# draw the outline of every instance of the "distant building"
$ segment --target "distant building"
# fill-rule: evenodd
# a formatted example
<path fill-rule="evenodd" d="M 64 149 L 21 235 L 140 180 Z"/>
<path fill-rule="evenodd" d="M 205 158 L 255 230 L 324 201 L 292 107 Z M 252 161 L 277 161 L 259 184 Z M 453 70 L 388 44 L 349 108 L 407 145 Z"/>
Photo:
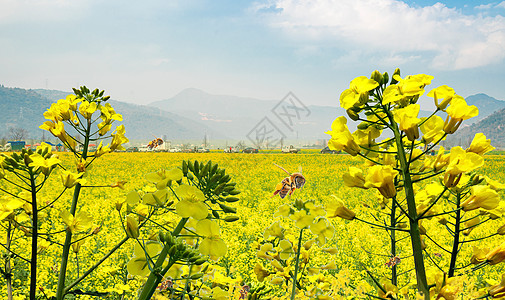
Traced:
<path fill-rule="evenodd" d="M 25 148 L 26 142 L 24 141 L 8 141 L 7 144 L 10 144 L 11 150 L 14 151 L 20 151 Z"/>

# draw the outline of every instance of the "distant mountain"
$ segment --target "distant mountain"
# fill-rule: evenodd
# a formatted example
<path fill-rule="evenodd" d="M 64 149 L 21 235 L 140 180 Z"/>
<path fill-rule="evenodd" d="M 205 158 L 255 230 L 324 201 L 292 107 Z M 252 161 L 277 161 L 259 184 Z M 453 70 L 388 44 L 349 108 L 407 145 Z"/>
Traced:
<path fill-rule="evenodd" d="M 252 98 L 222 95 L 213 95 L 197 89 L 191 88 L 182 91 L 171 98 L 151 103 L 147 106 L 130 104 L 118 101 L 110 100 L 116 111 L 123 115 L 128 137 L 132 140 L 138 140 L 146 142 L 152 138 L 165 136 L 171 140 L 202 140 L 205 135 L 210 139 L 242 140 L 251 145 L 251 138 L 259 135 L 283 137 L 286 143 L 311 141 L 330 138 L 324 132 L 329 130 L 334 119 L 339 116 L 346 115 L 345 111 L 336 104 L 332 106 L 305 105 L 314 99 L 300 99 L 290 93 L 284 99 L 270 100 L 261 100 Z M 0 137 L 8 137 L 9 128 L 16 127 L 28 130 L 31 138 L 40 138 L 43 132 L 37 127 L 44 122 L 43 113 L 51 104 L 59 99 L 66 97 L 70 92 L 43 89 L 29 90 L 0 86 L 0 110 L 3 114 L 0 118 Z M 499 130 L 505 122 L 497 114 L 493 115 L 494 119 L 482 120 L 505 107 L 505 102 L 482 94 L 467 97 L 468 104 L 477 106 L 480 112 L 479 117 L 471 119 L 475 123 L 472 127 L 470 122 L 463 122 L 468 128 L 461 128 L 448 142 L 462 141 L 469 138 L 463 136 L 479 129 L 487 135 L 493 132 L 497 134 L 494 143 L 501 141 Z M 351 131 L 355 130 L 356 122 L 349 122 L 348 126 Z M 429 112 L 421 111 L 419 116 L 427 116 Z"/>
<path fill-rule="evenodd" d="M 468 147 L 470 144 L 475 134 L 481 132 L 489 139 L 491 139 L 491 145 L 500 149 L 505 149 L 505 108 L 490 115 L 478 122 L 460 129 L 452 136 L 448 137 L 447 142 L 449 146 L 461 145 L 463 147 Z"/>
<path fill-rule="evenodd" d="M 213 95 L 197 89 L 191 88 L 182 91 L 173 97 L 165 100 L 154 102 L 148 105 L 175 113 L 205 124 L 217 131 L 224 132 L 233 139 L 242 140 L 247 140 L 253 130 L 261 126 L 260 122 L 266 118 L 275 126 L 274 130 L 282 132 L 287 140 L 305 139 L 312 140 L 330 138 L 324 132 L 330 129 L 331 123 L 338 116 L 346 113 L 338 106 L 333 107 L 319 106 L 304 106 L 303 102 L 310 102 L 303 99 L 297 99 L 295 95 L 291 94 L 285 99 L 271 100 L 265 100 L 225 95 Z M 294 102 L 298 110 L 292 108 Z"/>
<path fill-rule="evenodd" d="M 0 86 L 0 137 L 10 139 L 9 132 L 10 128 L 18 128 L 26 130 L 30 138 L 40 138 L 44 132 L 39 127 L 44 121 L 43 112 L 51 105 L 51 101 L 32 90 L 28 90 L 17 88 L 7 88 L 3 86 Z"/>
<path fill-rule="evenodd" d="M 465 99 L 468 105 L 474 105 L 478 107 L 479 111 L 479 115 L 467 121 L 471 123 L 476 123 L 482 120 L 496 112 L 504 108 L 505 108 L 505 101 L 499 100 L 482 93 L 469 96 Z"/>
<path fill-rule="evenodd" d="M 152 107 L 131 104 L 111 100 L 109 101 L 117 112 L 122 114 L 124 121 L 120 123 L 126 126 L 126 136 L 131 140 L 142 140 L 146 142 L 151 139 L 165 135 L 171 140 L 202 140 L 206 132 L 209 138 L 220 139 L 226 139 L 227 136 L 203 124 L 181 116 Z M 0 109 L 2 116 L 0 120 L 0 136 L 9 139 L 9 128 L 15 127 L 24 129 L 28 131 L 28 139 L 40 139 L 44 132 L 38 128 L 45 120 L 43 114 L 51 104 L 59 99 L 66 97 L 70 92 L 47 90 L 28 90 L 17 88 L 7 88 L 0 85 Z M 45 133 L 46 138 L 50 135 Z"/>

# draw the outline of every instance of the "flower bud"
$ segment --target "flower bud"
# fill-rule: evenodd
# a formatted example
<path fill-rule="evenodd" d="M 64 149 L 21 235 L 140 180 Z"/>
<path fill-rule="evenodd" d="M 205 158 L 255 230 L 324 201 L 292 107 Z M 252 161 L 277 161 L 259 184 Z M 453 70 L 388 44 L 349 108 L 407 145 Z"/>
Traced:
<path fill-rule="evenodd" d="M 351 120 L 352 119 L 353 121 L 357 121 L 359 118 L 359 111 L 357 111 L 353 108 L 351 108 L 346 110 L 347 114 Z"/>
<path fill-rule="evenodd" d="M 374 80 L 380 84 L 383 84 L 383 76 L 378 70 L 374 70 L 376 71 L 373 71 L 370 78 Z"/>
<path fill-rule="evenodd" d="M 234 222 L 240 219 L 240 217 L 236 216 L 226 216 L 224 219 L 225 222 Z"/>

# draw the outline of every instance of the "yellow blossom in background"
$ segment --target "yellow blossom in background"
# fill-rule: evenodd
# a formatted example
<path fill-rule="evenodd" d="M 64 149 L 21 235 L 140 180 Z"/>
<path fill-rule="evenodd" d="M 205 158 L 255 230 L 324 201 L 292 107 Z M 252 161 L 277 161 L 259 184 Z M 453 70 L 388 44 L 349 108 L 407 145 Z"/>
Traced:
<path fill-rule="evenodd" d="M 309 210 L 309 214 L 315 217 L 323 216 L 326 215 L 326 211 L 325 211 L 324 207 L 320 206 L 321 205 L 317 206 L 313 203 L 315 202 L 309 202 L 305 203 L 305 208 Z"/>
<path fill-rule="evenodd" d="M 501 280 L 501 281 L 499 284 L 491 286 L 488 290 L 488 294 L 493 298 L 497 298 L 502 299 L 504 296 L 505 298 L 505 274 L 503 274 Z"/>
<path fill-rule="evenodd" d="M 127 214 L 129 215 L 126 215 L 126 224 L 125 229 L 126 227 L 126 233 L 128 237 L 133 238 L 138 238 L 140 234 L 139 231 L 139 225 L 137 220 L 135 216 L 131 214 Z"/>
<path fill-rule="evenodd" d="M 73 233 L 81 232 L 86 230 L 90 228 L 92 224 L 93 219 L 92 216 L 87 213 L 83 211 L 78 212 L 74 217 L 70 212 L 65 209 L 63 209 L 60 213 L 60 217 L 62 218 L 64 223 L 67 225 L 69 230 Z"/>
<path fill-rule="evenodd" d="M 0 197 L 0 221 L 4 220 L 7 217 L 14 212 L 14 210 L 22 207 L 26 202 L 20 199 L 4 195 Z"/>
<path fill-rule="evenodd" d="M 269 237 L 274 237 L 282 239 L 284 238 L 284 234 L 285 230 L 281 225 L 279 221 L 272 223 L 272 225 L 265 229 L 264 234 L 263 232 L 263 237 L 265 240 L 271 238 Z"/>
<path fill-rule="evenodd" d="M 253 270 L 256 275 L 257 279 L 259 282 L 263 282 L 265 278 L 269 276 L 270 274 L 260 263 L 256 263 L 256 264 Z"/>
<path fill-rule="evenodd" d="M 505 184 L 501 183 L 486 176 L 485 177 L 486 183 L 487 183 L 489 187 L 496 191 L 500 191 L 505 189 Z"/>
<path fill-rule="evenodd" d="M 505 259 L 505 243 L 500 244 L 502 245 L 496 247 L 487 253 L 486 257 L 486 261 L 491 265 L 493 265 L 497 264 L 501 262 Z"/>
<path fill-rule="evenodd" d="M 325 218 L 320 218 L 317 222 L 310 225 L 310 228 L 311 232 L 317 236 L 317 240 L 319 245 L 324 245 L 328 239 L 330 239 L 333 237 L 335 229 L 329 223 Z"/>
<path fill-rule="evenodd" d="M 489 252 L 489 248 L 480 248 L 476 246 L 473 246 L 473 254 L 470 259 L 470 262 L 473 264 L 478 264 L 486 260 L 487 253 Z"/>
<path fill-rule="evenodd" d="M 270 254 L 273 254 L 274 250 L 274 248 L 272 244 L 270 243 L 266 243 L 262 245 L 261 245 L 260 249 L 257 252 L 257 257 L 269 260 L 272 260 L 273 258 L 274 257 Z M 270 253 L 271 252 L 273 253 Z"/>
<path fill-rule="evenodd" d="M 276 212 L 274 213 L 274 217 L 288 217 L 291 213 L 291 208 L 289 205 L 285 204 L 278 207 Z"/>
<path fill-rule="evenodd" d="M 477 154 L 482 155 L 495 149 L 495 147 L 491 146 L 491 141 L 490 139 L 486 139 L 486 136 L 482 133 L 477 133 L 474 137 L 469 148 L 465 151 L 470 152 L 472 152 Z"/>

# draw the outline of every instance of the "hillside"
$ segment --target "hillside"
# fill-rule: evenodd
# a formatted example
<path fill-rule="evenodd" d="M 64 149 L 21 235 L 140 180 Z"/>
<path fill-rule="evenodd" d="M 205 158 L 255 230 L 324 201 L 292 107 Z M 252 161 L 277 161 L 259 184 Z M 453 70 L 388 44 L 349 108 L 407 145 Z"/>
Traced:
<path fill-rule="evenodd" d="M 265 118 L 272 122 L 276 128 L 284 134 L 287 140 L 304 140 L 329 139 L 328 135 L 324 134 L 330 127 L 332 122 L 337 116 L 345 114 L 344 110 L 337 106 L 332 107 L 308 105 L 309 100 L 299 99 L 300 102 L 309 106 L 297 112 L 290 107 L 290 103 L 286 101 L 276 109 L 277 115 L 272 111 L 283 99 L 273 100 L 265 100 L 225 95 L 213 95 L 197 89 L 191 88 L 182 91 L 173 97 L 168 99 L 151 103 L 150 106 L 185 116 L 195 121 L 201 122 L 218 131 L 224 132 L 232 138 L 239 140 L 246 140 L 249 133 Z M 289 125 L 285 124 L 279 119 L 279 115 L 290 115 L 285 121 Z M 298 103 L 300 109 L 302 104 Z"/>
<path fill-rule="evenodd" d="M 136 105 L 118 101 L 110 100 L 116 111 L 122 114 L 129 138 L 144 143 L 153 138 L 166 136 L 170 140 L 202 140 L 205 134 L 210 139 L 242 140 L 249 144 L 253 135 L 263 130 L 263 133 L 280 137 L 279 132 L 283 134 L 285 141 L 291 143 L 312 141 L 330 138 L 324 132 L 330 129 L 331 123 L 338 116 L 347 114 L 339 106 L 325 106 L 307 105 L 312 99 L 295 99 L 291 103 L 287 100 L 261 100 L 250 98 L 225 95 L 213 95 L 197 89 L 191 88 L 182 91 L 171 98 L 146 105 Z M 43 113 L 52 103 L 66 96 L 69 92 L 42 89 L 30 90 L 0 86 L 0 108 L 3 114 L 0 120 L 0 138 L 9 138 L 9 128 L 14 127 L 26 129 L 29 134 L 29 138 L 40 139 L 43 133 L 38 127 L 44 122 Z M 505 102 L 482 94 L 467 97 L 468 104 L 477 106 L 480 112 L 478 117 L 465 122 L 460 130 L 448 140 L 447 144 L 463 144 L 473 137 L 473 132 L 482 132 L 492 137 L 494 145 L 505 145 L 505 139 L 502 135 L 505 111 L 496 112 L 501 109 L 505 109 Z M 271 128 L 258 125 L 263 120 L 267 120 L 276 128 Z M 355 122 L 349 122 L 350 130 L 355 130 Z M 293 110 L 293 103 L 298 104 L 299 111 Z M 428 115 L 428 112 L 421 111 L 420 116 Z"/>
<path fill-rule="evenodd" d="M 202 124 L 181 116 L 152 107 L 130 104 L 117 101 L 109 100 L 117 112 L 122 114 L 127 133 L 127 137 L 131 140 L 141 140 L 146 142 L 154 138 L 154 136 L 159 137 L 166 135 L 168 139 L 202 139 L 205 133 L 211 138 L 220 139 L 225 139 L 226 136 Z M 44 132 L 38 128 L 45 120 L 43 114 L 52 103 L 69 94 L 61 91 L 43 90 L 28 90 L 17 88 L 7 88 L 0 85 L 0 109 L 3 113 L 0 123 L 0 136 L 9 139 L 9 128 L 14 127 L 21 128 L 27 130 L 29 139 L 40 139 Z"/>
<path fill-rule="evenodd" d="M 10 128 L 20 128 L 28 131 L 28 136 L 31 138 L 40 138 L 44 134 L 42 130 L 38 128 L 44 121 L 43 112 L 50 106 L 51 101 L 44 97 L 34 91 L 17 88 L 7 88 L 3 86 L 0 86 L 0 111 L 2 112 L 0 120 L 0 138 L 10 138 L 8 133 Z"/>
<path fill-rule="evenodd" d="M 475 134 L 481 132 L 485 134 L 487 138 L 491 139 L 491 144 L 495 147 L 501 149 L 505 149 L 505 108 L 494 113 L 480 121 L 469 126 L 464 127 L 459 129 L 455 134 L 448 139 L 447 144 L 452 146 L 455 145 L 461 145 L 464 147 L 468 147 Z"/>
<path fill-rule="evenodd" d="M 496 112 L 501 109 L 505 108 L 505 101 L 499 100 L 482 93 L 469 96 L 465 99 L 469 105 L 476 105 L 479 109 L 479 115 L 469 120 L 470 123 L 476 123 L 482 120 Z"/>

